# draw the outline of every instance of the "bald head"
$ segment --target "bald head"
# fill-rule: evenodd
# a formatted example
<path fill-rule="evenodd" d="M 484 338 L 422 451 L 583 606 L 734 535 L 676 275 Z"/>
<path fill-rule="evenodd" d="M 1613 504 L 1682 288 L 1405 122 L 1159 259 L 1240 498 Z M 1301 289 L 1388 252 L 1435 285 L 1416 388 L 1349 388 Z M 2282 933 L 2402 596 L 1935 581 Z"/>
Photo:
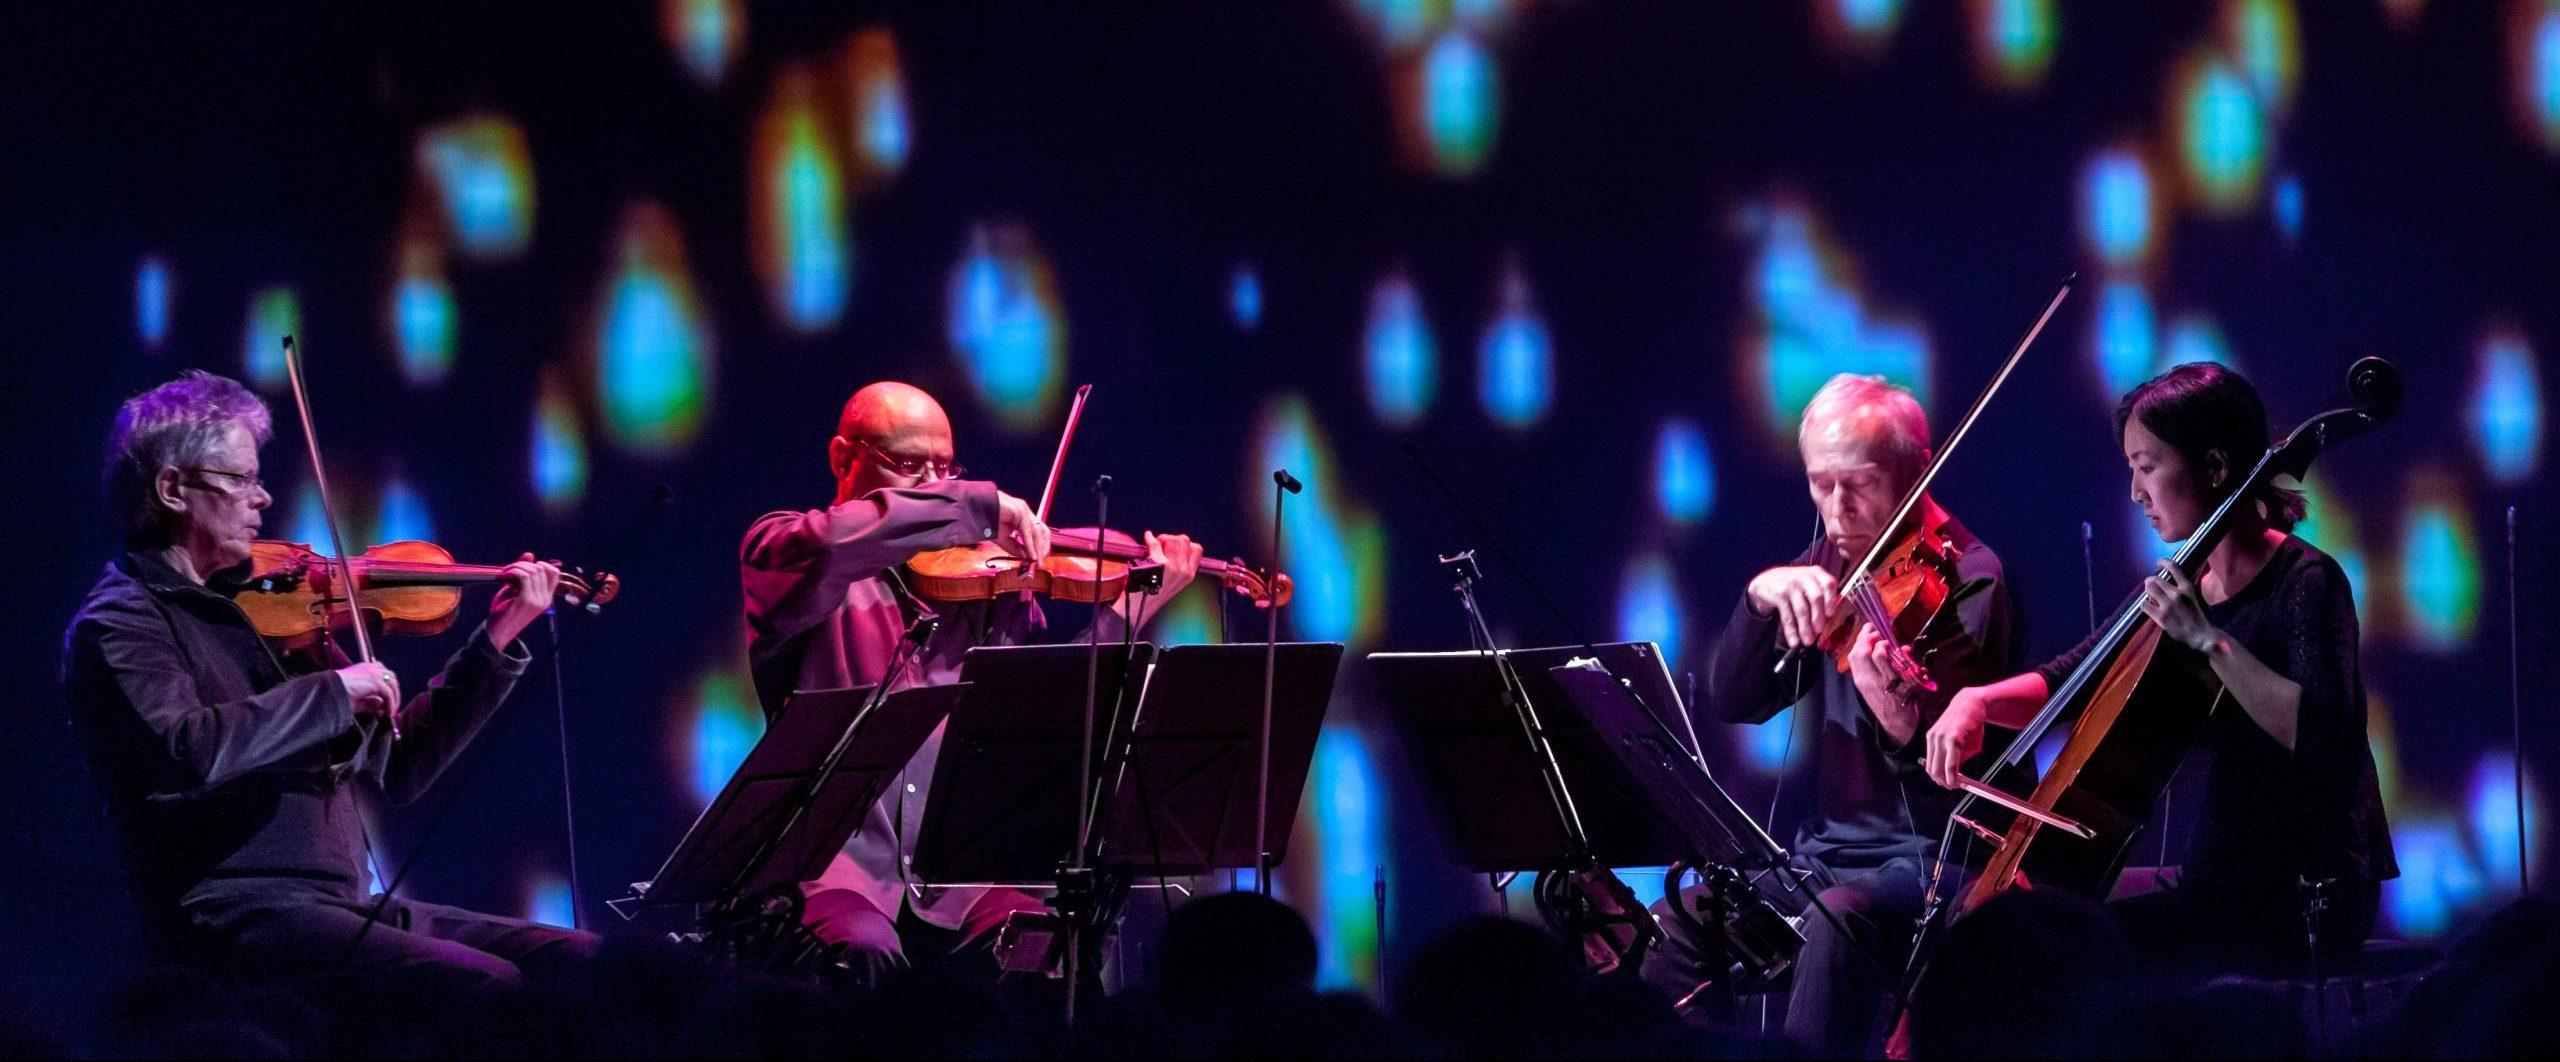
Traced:
<path fill-rule="evenodd" d="M 861 388 L 847 401 L 840 416 L 837 434 L 850 440 L 887 444 L 906 434 L 920 431 L 939 435 L 947 439 L 951 433 L 949 422 L 943 409 L 933 397 L 921 389 L 902 382 L 882 381 Z"/>
<path fill-rule="evenodd" d="M 928 475 L 900 470 L 927 466 L 950 467 L 955 449 L 949 419 L 940 404 L 927 392 L 903 382 L 883 381 L 864 386 L 847 401 L 841 413 L 836 436 L 830 442 L 830 465 L 837 478 L 839 503 L 883 487 L 907 487 L 928 481 Z"/>

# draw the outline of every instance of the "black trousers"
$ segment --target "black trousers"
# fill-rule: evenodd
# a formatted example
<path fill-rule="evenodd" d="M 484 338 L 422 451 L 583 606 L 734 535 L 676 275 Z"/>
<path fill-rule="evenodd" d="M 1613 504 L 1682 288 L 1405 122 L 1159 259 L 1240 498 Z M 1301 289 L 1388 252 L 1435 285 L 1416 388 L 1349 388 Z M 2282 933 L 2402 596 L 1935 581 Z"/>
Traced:
<path fill-rule="evenodd" d="M 1800 856 L 1793 864 L 1831 916 L 1805 899 L 1805 893 L 1776 887 L 1762 889 L 1783 907 L 1792 898 L 1806 942 L 1792 969 L 1784 1027 L 1787 1037 L 1801 1049 L 1820 1057 L 1865 1057 L 1877 1053 L 1893 994 L 1924 900 L 1923 868 L 1914 860 L 1898 859 L 1870 869 L 1836 869 Z M 1676 1000 L 1694 991 L 1705 978 L 1708 953 L 1664 904 L 1653 908 L 1666 939 L 1647 956 L 1642 973 L 1648 982 Z"/>
<path fill-rule="evenodd" d="M 215 896 L 188 904 L 203 955 L 224 973 L 243 978 L 292 979 L 337 975 L 382 976 L 454 989 L 519 983 L 527 974 L 563 969 L 593 955 L 602 941 L 597 935 L 442 905 L 395 898 L 384 905 L 380 920 L 369 929 L 364 926 L 373 902 L 329 883 L 292 880 L 227 881 Z"/>
<path fill-rule="evenodd" d="M 2194 882 L 2107 903 L 2143 974 L 2158 979 L 2187 982 L 2230 973 L 2285 980 L 2307 979 L 2312 971 L 2307 899 L 2300 889 L 2271 883 L 2252 888 Z M 2325 907 L 2318 919 L 2320 966 L 2325 975 L 2345 972 L 2361 960 L 2361 951 L 2375 924 L 2379 903 L 2379 886 L 2360 880 L 2340 880 L 2328 887 Z"/>

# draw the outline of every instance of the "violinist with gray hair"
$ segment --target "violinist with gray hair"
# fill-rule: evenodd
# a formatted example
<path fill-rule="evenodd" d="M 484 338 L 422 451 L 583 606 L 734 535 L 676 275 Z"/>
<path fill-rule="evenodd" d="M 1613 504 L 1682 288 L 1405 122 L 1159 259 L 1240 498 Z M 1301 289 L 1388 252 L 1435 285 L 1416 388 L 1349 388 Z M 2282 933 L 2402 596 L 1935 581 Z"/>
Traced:
<path fill-rule="evenodd" d="M 1922 869 L 1937 852 L 1956 795 L 1932 783 L 1923 768 L 1928 734 L 1955 688 L 2008 672 L 2017 665 L 2019 621 L 1997 556 L 1929 495 L 1920 496 L 1908 521 L 1950 555 L 1949 629 L 1933 636 L 1926 667 L 1936 691 L 1915 687 L 1890 664 L 1888 635 L 1861 621 L 1840 671 L 1823 647 L 1849 570 L 1893 529 L 1887 526 L 1930 462 L 1932 447 L 1924 412 L 1911 393 L 1875 377 L 1841 374 L 1808 401 L 1799 427 L 1799 448 L 1822 533 L 1801 555 L 1752 578 L 1722 633 L 1709 649 L 1696 710 L 1703 721 L 1763 725 L 1792 705 L 1808 714 L 1816 791 L 1815 811 L 1796 833 L 1791 868 L 1840 922 L 1808 904 L 1800 913 L 1806 944 L 1795 959 L 1784 1030 L 1797 1047 L 1818 1057 L 1862 1057 L 1878 1048 L 1896 973 L 1923 903 Z M 1679 999 L 1720 974 L 1711 942 L 1696 941 L 1680 919 L 1661 918 L 1668 939 L 1645 960 L 1644 978 Z M 1778 900 L 1803 894 L 1764 883 L 1762 892 Z"/>
<path fill-rule="evenodd" d="M 525 969 L 589 954 L 597 939 L 588 934 L 399 898 L 382 904 L 380 923 L 365 928 L 373 903 L 359 789 L 372 789 L 395 805 L 421 796 L 480 731 L 530 664 L 521 633 L 550 607 L 561 572 L 528 554 L 507 567 L 490 614 L 424 689 L 404 698 L 400 678 L 379 662 L 349 663 L 324 641 L 335 668 L 275 652 L 236 604 L 270 497 L 260 477 L 259 449 L 271 433 L 264 401 L 230 379 L 193 371 L 123 403 L 108 440 L 103 486 L 124 541 L 66 630 L 61 667 L 71 718 L 121 843 L 127 878 L 156 953 L 240 977 L 392 974 L 452 986 L 517 982 Z"/>

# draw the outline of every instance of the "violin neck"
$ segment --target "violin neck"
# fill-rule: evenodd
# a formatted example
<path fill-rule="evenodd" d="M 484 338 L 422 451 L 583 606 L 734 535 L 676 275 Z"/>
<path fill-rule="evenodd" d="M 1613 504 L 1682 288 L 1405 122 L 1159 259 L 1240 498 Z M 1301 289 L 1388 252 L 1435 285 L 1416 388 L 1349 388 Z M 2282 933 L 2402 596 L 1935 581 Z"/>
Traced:
<path fill-rule="evenodd" d="M 359 559 L 354 563 L 364 584 L 379 587 L 409 586 L 414 587 L 465 585 L 497 581 L 505 576 L 505 568 L 495 566 L 452 564 L 411 564 L 396 562 L 370 562 Z"/>

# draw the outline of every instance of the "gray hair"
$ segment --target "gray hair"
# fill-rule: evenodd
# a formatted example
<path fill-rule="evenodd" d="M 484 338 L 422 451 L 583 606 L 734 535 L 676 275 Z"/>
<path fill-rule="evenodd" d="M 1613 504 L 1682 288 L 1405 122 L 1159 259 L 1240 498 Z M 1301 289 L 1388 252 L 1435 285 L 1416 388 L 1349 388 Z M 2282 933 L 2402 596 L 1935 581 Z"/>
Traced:
<path fill-rule="evenodd" d="M 178 378 L 132 398 L 120 407 L 108 440 L 103 476 L 106 497 L 111 511 L 129 537 L 153 526 L 152 485 L 162 469 L 190 467 L 203 461 L 233 427 L 246 431 L 261 446 L 271 437 L 271 416 L 263 400 L 234 380 L 199 370 L 189 370 Z"/>
<path fill-rule="evenodd" d="M 1869 440 L 1876 462 L 1903 477 L 1916 477 L 1928 463 L 1932 453 L 1926 414 L 1910 391 L 1890 383 L 1880 376 L 1842 373 L 1833 377 L 1807 402 L 1799 428 L 1800 446 L 1815 433 L 1816 424 L 1853 431 Z"/>

